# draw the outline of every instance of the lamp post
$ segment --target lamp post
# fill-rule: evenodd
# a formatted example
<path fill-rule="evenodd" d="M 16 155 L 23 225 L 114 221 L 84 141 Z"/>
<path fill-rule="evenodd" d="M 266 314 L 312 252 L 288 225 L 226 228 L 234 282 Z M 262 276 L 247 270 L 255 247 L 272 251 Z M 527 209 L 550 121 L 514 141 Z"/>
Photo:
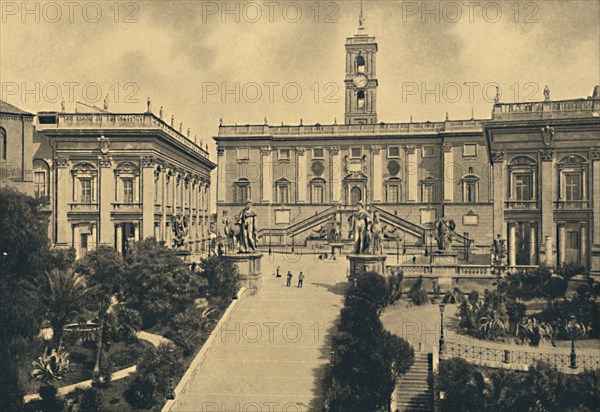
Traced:
<path fill-rule="evenodd" d="M 494 240 L 492 247 L 492 263 L 491 268 L 492 274 L 496 276 L 496 299 L 495 306 L 497 309 L 499 305 L 500 291 L 500 283 L 502 274 L 505 272 L 506 268 L 505 262 L 506 256 L 506 241 L 502 239 L 499 233 L 496 240 Z"/>
<path fill-rule="evenodd" d="M 439 347 L 439 351 L 440 355 L 444 353 L 445 346 L 444 331 L 444 319 L 443 317 L 445 305 L 444 303 L 440 303 L 439 305 L 440 315 L 440 332 Z"/>
<path fill-rule="evenodd" d="M 430 263 L 432 263 L 433 259 L 432 255 L 433 253 L 433 232 L 431 232 L 429 238 L 429 251 Z"/>
<path fill-rule="evenodd" d="M 570 317 L 569 325 L 570 323 L 571 341 L 570 363 L 569 367 L 572 369 L 576 369 L 577 367 L 577 357 L 575 349 L 575 318 L 572 314 Z"/>
<path fill-rule="evenodd" d="M 468 232 L 464 232 L 465 244 L 465 253 L 464 258 L 467 263 L 468 263 L 469 255 L 469 248 L 470 244 L 469 239 L 469 234 Z"/>

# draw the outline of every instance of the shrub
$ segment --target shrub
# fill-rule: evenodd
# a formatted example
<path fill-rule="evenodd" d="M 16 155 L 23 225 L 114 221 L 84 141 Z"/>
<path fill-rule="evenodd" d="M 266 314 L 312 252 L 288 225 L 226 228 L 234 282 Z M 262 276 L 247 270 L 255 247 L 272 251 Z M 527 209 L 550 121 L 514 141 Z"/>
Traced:
<path fill-rule="evenodd" d="M 99 412 L 101 409 L 101 396 L 97 389 L 93 388 L 85 389 L 77 388 L 66 396 L 66 401 L 70 411 L 75 412 Z"/>
<path fill-rule="evenodd" d="M 444 392 L 444 398 L 441 403 L 441 407 L 442 411 L 479 411 L 484 409 L 484 392 L 485 384 L 483 376 L 475 367 L 464 360 L 460 358 L 453 358 L 446 361 L 440 362 L 438 376 L 438 387 L 440 392 Z"/>
<path fill-rule="evenodd" d="M 410 300 L 417 306 L 423 305 L 429 303 L 429 298 L 427 292 L 423 288 L 423 280 L 421 275 L 416 282 L 412 285 L 407 295 Z"/>
<path fill-rule="evenodd" d="M 176 315 L 169 323 L 169 330 L 165 336 L 174 341 L 177 345 L 183 349 L 184 357 L 193 353 L 195 349 L 202 345 L 208 336 L 211 326 L 216 322 L 210 315 L 216 310 L 209 307 L 203 309 L 191 307 L 182 313 Z"/>
<path fill-rule="evenodd" d="M 387 294 L 386 301 L 387 305 L 391 305 L 400 299 L 402 295 L 402 291 L 403 271 L 394 272 L 389 275 L 386 280 L 387 282 Z"/>

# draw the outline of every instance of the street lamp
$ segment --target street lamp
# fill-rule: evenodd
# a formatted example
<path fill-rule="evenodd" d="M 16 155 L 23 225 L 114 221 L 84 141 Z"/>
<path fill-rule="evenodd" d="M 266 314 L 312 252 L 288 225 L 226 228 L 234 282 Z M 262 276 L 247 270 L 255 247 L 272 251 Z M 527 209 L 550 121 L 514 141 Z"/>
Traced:
<path fill-rule="evenodd" d="M 570 323 L 571 341 L 570 363 L 569 367 L 572 369 L 576 369 L 577 367 L 577 357 L 575 349 L 575 316 L 571 315 L 570 318 L 569 325 Z"/>
<path fill-rule="evenodd" d="M 464 258 L 467 263 L 468 263 L 469 255 L 469 248 L 470 244 L 469 239 L 469 234 L 468 232 L 464 232 L 465 244 L 465 251 Z"/>
<path fill-rule="evenodd" d="M 445 347 L 444 330 L 444 319 L 443 317 L 445 305 L 443 302 L 439 304 L 440 316 L 440 330 L 439 349 L 439 353 L 443 355 Z"/>

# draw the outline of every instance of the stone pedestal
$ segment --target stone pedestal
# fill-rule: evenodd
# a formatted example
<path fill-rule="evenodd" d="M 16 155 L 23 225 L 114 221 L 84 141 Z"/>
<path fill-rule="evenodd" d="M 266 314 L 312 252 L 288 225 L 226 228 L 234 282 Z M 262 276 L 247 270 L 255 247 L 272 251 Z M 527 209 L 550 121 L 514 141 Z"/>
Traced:
<path fill-rule="evenodd" d="M 256 292 L 262 285 L 261 259 L 263 255 L 260 253 L 239 253 L 235 254 L 223 254 L 221 258 L 232 263 L 236 269 L 240 282 L 240 286 L 245 287 L 252 292 Z"/>
<path fill-rule="evenodd" d="M 175 252 L 176 256 L 183 260 L 183 261 L 187 263 L 191 263 L 191 252 L 187 250 L 175 250 Z"/>
<path fill-rule="evenodd" d="M 440 277 L 444 277 L 448 276 L 451 277 L 456 274 L 457 262 L 457 252 L 444 252 L 436 251 L 431 256 L 431 273 Z"/>
<path fill-rule="evenodd" d="M 343 249 L 344 245 L 343 243 L 331 243 L 331 253 L 334 258 L 337 258 L 341 256 L 342 254 Z"/>
<path fill-rule="evenodd" d="M 385 262 L 388 256 L 384 255 L 374 255 L 356 254 L 352 254 L 347 256 L 350 264 L 349 275 L 351 279 L 355 277 L 358 273 L 365 271 L 369 271 L 376 272 L 380 274 L 385 276 Z"/>

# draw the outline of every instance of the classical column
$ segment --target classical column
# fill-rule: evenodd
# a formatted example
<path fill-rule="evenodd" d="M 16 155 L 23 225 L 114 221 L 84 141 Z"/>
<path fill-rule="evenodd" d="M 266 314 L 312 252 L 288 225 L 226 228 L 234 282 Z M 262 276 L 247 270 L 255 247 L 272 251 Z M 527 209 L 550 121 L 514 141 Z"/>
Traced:
<path fill-rule="evenodd" d="M 121 253 L 123 252 L 122 248 L 123 242 L 122 243 L 123 238 L 122 225 L 120 223 L 115 225 L 115 231 L 116 245 L 115 245 L 118 252 Z"/>
<path fill-rule="evenodd" d="M 588 268 L 587 253 L 587 222 L 580 222 L 580 264 L 586 269 Z"/>
<path fill-rule="evenodd" d="M 140 227 L 139 223 L 135 222 L 137 223 L 133 223 L 134 231 L 134 241 L 136 241 L 140 240 Z"/>
<path fill-rule="evenodd" d="M 270 147 L 264 147 L 260 149 L 261 157 L 261 174 L 262 178 L 261 182 L 261 196 L 260 201 L 266 203 L 271 203 L 272 199 L 273 186 L 272 181 L 272 169 L 273 165 L 272 158 L 272 151 Z"/>
<path fill-rule="evenodd" d="M 565 222 L 557 222 L 558 230 L 558 243 L 559 247 L 558 254 L 557 265 L 562 265 L 565 261 L 566 241 L 566 237 Z"/>
<path fill-rule="evenodd" d="M 305 203 L 307 198 L 307 190 L 308 160 L 305 152 L 305 148 L 298 148 L 297 151 L 298 158 L 296 171 L 297 173 L 297 203 Z"/>
<path fill-rule="evenodd" d="M 71 172 L 69 158 L 65 155 L 58 155 L 55 162 L 56 166 L 57 179 L 57 189 L 55 194 L 56 198 L 56 223 L 57 221 L 56 243 L 61 245 L 68 246 L 68 242 L 71 235 L 67 214 L 69 207 L 68 203 L 72 200 L 71 195 L 73 192 L 73 178 Z"/>
<path fill-rule="evenodd" d="M 555 236 L 555 228 L 553 214 L 553 199 L 557 199 L 556 174 L 554 163 L 555 163 L 553 151 L 550 149 L 544 149 L 540 151 L 540 156 L 542 161 L 541 172 L 541 179 L 542 189 L 539 193 L 541 198 L 542 226 L 542 234 L 545 238 L 549 236 L 552 240 Z M 553 250 L 545 250 L 544 253 L 552 260 Z M 559 255 L 561 260 L 563 259 L 563 255 Z"/>
<path fill-rule="evenodd" d="M 407 184 L 407 201 L 417 202 L 418 192 L 418 172 L 417 155 L 415 146 L 406 146 L 406 164 L 405 169 Z"/>
<path fill-rule="evenodd" d="M 518 225 L 514 222 L 509 222 L 508 225 L 509 231 L 508 242 L 509 262 L 509 266 L 516 266 L 516 227 Z"/>
<path fill-rule="evenodd" d="M 330 148 L 331 158 L 331 176 L 330 176 L 332 187 L 331 194 L 332 192 L 332 199 L 331 199 L 333 203 L 340 203 L 342 200 L 342 189 L 343 173 L 341 160 L 340 147 L 338 146 L 334 146 Z"/>
<path fill-rule="evenodd" d="M 443 147 L 444 154 L 443 157 L 443 163 L 442 167 L 443 175 L 444 200 L 446 202 L 454 202 L 454 184 L 455 186 L 454 175 L 453 148 L 451 144 L 444 144 Z"/>
<path fill-rule="evenodd" d="M 81 241 L 81 229 L 79 225 L 80 224 L 73 224 L 72 227 L 72 246 L 75 250 L 75 253 L 76 259 L 82 258 L 80 245 Z"/>
<path fill-rule="evenodd" d="M 100 179 L 98 194 L 99 192 L 99 221 L 100 245 L 108 246 L 112 246 L 114 242 L 114 227 L 111 221 L 112 204 L 115 200 L 115 177 L 112 158 L 106 155 L 99 158 L 100 172 Z"/>
<path fill-rule="evenodd" d="M 153 156 L 142 156 L 142 185 L 141 189 L 142 195 L 142 238 L 150 237 L 154 235 L 154 203 L 155 195 L 154 197 L 155 183 L 155 166 Z"/>
<path fill-rule="evenodd" d="M 91 222 L 90 227 L 90 238 L 88 241 L 88 247 L 91 251 L 96 249 L 97 241 L 97 231 L 96 224 Z"/>
<path fill-rule="evenodd" d="M 537 243 L 537 236 L 536 223 L 531 221 L 529 225 L 530 229 L 530 236 L 529 259 L 529 264 L 532 265 L 536 265 L 537 263 L 537 247 L 536 249 Z"/>
<path fill-rule="evenodd" d="M 506 173 L 506 165 L 504 153 L 500 151 L 492 151 L 492 165 L 490 171 L 490 178 L 493 183 L 492 189 L 493 191 L 493 233 L 496 234 L 507 233 L 504 229 L 504 204 L 506 192 L 504 183 L 509 178 Z"/>
<path fill-rule="evenodd" d="M 217 150 L 218 159 L 217 162 L 218 165 L 217 170 L 217 203 L 225 202 L 227 185 L 225 179 L 226 172 L 225 153 L 225 149 L 220 146 Z"/>
<path fill-rule="evenodd" d="M 593 228 L 592 239 L 591 261 L 589 267 L 590 273 L 596 277 L 600 276 L 600 189 L 597 183 L 600 181 L 600 145 L 591 150 L 592 168 L 591 167 L 592 175 L 589 181 L 596 182 L 592 184 L 589 198 L 593 199 L 592 203 L 593 205 L 592 221 L 591 223 Z"/>
<path fill-rule="evenodd" d="M 382 202 L 383 198 L 383 179 L 382 160 L 381 147 L 377 146 L 372 147 L 373 163 L 373 169 L 371 175 L 373 179 L 373 200 L 376 204 Z"/>

